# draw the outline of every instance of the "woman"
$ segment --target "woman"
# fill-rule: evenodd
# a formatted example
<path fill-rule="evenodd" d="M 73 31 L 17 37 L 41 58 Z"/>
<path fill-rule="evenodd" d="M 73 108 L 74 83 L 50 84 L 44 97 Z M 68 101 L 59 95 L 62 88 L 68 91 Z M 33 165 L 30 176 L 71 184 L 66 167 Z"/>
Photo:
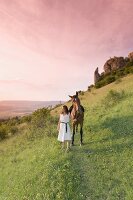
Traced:
<path fill-rule="evenodd" d="M 59 121 L 58 126 L 58 130 L 59 132 L 58 137 L 58 141 L 62 142 L 62 148 L 64 148 L 66 144 L 66 152 L 67 150 L 68 152 L 70 148 L 71 138 L 71 132 L 69 123 L 70 119 L 69 110 L 68 112 L 68 108 L 65 104 L 62 109 L 62 112 L 61 112 Z"/>

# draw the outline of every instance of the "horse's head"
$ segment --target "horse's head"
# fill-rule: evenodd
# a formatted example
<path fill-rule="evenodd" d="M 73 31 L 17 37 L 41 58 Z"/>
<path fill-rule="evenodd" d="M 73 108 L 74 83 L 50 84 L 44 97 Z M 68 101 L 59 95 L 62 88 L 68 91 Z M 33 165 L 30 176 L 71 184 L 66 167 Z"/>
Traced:
<path fill-rule="evenodd" d="M 83 120 L 83 116 L 84 114 L 81 108 L 80 104 L 80 100 L 78 96 L 78 92 L 76 92 L 76 94 L 72 96 L 69 95 L 69 96 L 71 99 L 73 106 L 73 108 L 71 114 L 72 119 L 76 122 L 82 121 Z"/>
<path fill-rule="evenodd" d="M 76 109 L 77 111 L 80 105 L 80 100 L 78 96 L 78 92 L 76 92 L 76 95 L 70 96 L 69 94 L 69 96 L 71 99 L 73 106 L 77 107 L 77 109 Z"/>

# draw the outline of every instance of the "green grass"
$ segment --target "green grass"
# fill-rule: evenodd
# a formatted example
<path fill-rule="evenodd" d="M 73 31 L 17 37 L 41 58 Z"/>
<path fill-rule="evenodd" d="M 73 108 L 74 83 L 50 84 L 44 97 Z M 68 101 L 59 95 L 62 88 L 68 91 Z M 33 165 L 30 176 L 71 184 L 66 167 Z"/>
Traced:
<path fill-rule="evenodd" d="M 133 97 L 133 75 L 130 76 L 123 78 L 121 82 L 117 83 L 113 83 L 107 86 L 91 92 L 87 92 L 82 96 L 80 96 L 82 103 L 85 107 L 84 140 L 84 144 L 81 148 L 79 145 L 79 134 L 74 135 L 76 139 L 75 144 L 70 153 L 66 153 L 60 149 L 60 145 L 57 141 L 57 138 L 44 135 L 34 138 L 27 138 L 26 133 L 17 135 L 0 143 L 0 200 L 82 200 L 133 200 L 133 140 L 133 105 L 132 101 Z M 120 91 L 124 90 L 125 96 L 115 103 L 108 107 L 108 104 L 104 105 L 104 100 L 108 95 L 110 90 L 114 90 L 120 93 Z M 56 108 L 52 113 L 54 116 L 60 112 L 60 108 Z"/>

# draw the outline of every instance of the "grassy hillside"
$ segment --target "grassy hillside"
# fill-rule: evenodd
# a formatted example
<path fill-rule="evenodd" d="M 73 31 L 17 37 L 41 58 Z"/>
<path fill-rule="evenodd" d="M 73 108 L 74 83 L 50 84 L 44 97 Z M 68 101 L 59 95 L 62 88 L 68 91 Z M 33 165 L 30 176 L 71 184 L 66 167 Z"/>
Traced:
<path fill-rule="evenodd" d="M 79 134 L 76 134 L 75 139 L 76 137 L 75 145 L 69 153 L 66 153 L 60 149 L 60 145 L 57 141 L 56 132 L 56 119 L 41 128 L 32 129 L 32 135 L 27 127 L 23 133 L 10 138 L 1 142 L 0 145 L 0 200 L 73 200 L 133 200 L 133 140 L 133 75 L 129 75 L 118 82 L 115 82 L 109 85 L 96 90 L 95 88 L 90 92 L 85 92 L 85 94 L 80 97 L 81 101 L 85 108 L 84 139 L 84 144 L 81 148 L 79 145 Z M 59 114 L 61 108 L 59 107 L 52 111 L 52 115 L 55 116 Z M 49 131 L 51 135 L 45 133 Z"/>

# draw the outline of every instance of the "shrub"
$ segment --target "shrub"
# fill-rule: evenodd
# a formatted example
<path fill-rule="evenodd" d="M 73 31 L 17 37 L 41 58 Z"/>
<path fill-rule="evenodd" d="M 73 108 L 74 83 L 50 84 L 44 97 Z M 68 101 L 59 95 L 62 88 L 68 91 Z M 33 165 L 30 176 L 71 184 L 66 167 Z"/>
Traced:
<path fill-rule="evenodd" d="M 32 118 L 32 116 L 30 115 L 25 116 L 21 117 L 20 122 L 21 123 L 30 123 Z"/>
<path fill-rule="evenodd" d="M 99 81 L 95 84 L 95 88 L 100 88 L 106 85 L 107 83 L 106 84 L 105 79 L 104 79 L 100 81 Z"/>
<path fill-rule="evenodd" d="M 2 140 L 8 137 L 8 131 L 6 126 L 5 125 L 1 125 L 0 128 L 0 140 Z"/>
<path fill-rule="evenodd" d="M 117 71 L 116 74 L 117 77 L 123 77 L 125 75 L 124 70 L 125 69 L 121 69 Z"/>
<path fill-rule="evenodd" d="M 49 121 L 51 116 L 50 115 L 50 110 L 47 108 L 41 108 L 43 109 L 39 109 L 32 114 L 31 122 L 32 126 L 36 127 L 37 128 L 41 128 L 45 126 L 46 126 L 46 125 Z"/>
<path fill-rule="evenodd" d="M 130 67 L 133 66 L 133 61 L 128 61 L 126 65 L 126 67 Z"/>
<path fill-rule="evenodd" d="M 84 95 L 84 91 L 81 91 L 80 94 L 82 97 Z"/>
<path fill-rule="evenodd" d="M 133 66 L 131 67 L 125 67 L 125 70 L 126 74 L 133 73 Z"/>
<path fill-rule="evenodd" d="M 88 85 L 88 91 L 92 91 L 90 90 L 95 87 L 94 86 L 92 83 L 89 87 Z"/>
<path fill-rule="evenodd" d="M 116 81 L 115 76 L 111 75 L 107 77 L 106 76 L 105 83 L 108 84 L 109 84 L 115 81 L 115 79 Z"/>
<path fill-rule="evenodd" d="M 102 74 L 99 81 L 95 84 L 95 88 L 100 88 L 117 80 L 117 79 L 121 79 L 119 78 L 123 77 L 128 74 L 133 73 L 133 61 L 131 62 L 132 61 L 128 61 L 125 67 L 118 69 L 114 70 L 111 72 L 107 74 Z M 88 91 L 90 91 L 90 89 L 88 86 Z"/>
<path fill-rule="evenodd" d="M 116 104 L 122 99 L 126 96 L 125 91 L 123 90 L 119 92 L 114 90 L 110 90 L 104 100 L 102 101 L 106 108 L 107 107 L 114 106 Z"/>
<path fill-rule="evenodd" d="M 14 126 L 10 128 L 10 131 L 13 135 L 18 132 L 18 128 L 15 126 Z"/>

